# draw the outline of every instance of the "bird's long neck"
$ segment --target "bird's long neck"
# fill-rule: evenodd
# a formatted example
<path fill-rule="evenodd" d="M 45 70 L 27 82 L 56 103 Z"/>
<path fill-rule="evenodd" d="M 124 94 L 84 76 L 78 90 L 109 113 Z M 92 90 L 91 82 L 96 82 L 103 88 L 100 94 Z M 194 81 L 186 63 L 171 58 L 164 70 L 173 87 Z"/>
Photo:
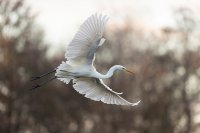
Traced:
<path fill-rule="evenodd" d="M 104 74 L 100 74 L 99 72 L 99 78 L 104 79 L 109 78 L 113 75 L 114 71 L 118 70 L 117 69 L 117 66 L 115 65 L 114 67 L 113 65 L 105 75 Z"/>

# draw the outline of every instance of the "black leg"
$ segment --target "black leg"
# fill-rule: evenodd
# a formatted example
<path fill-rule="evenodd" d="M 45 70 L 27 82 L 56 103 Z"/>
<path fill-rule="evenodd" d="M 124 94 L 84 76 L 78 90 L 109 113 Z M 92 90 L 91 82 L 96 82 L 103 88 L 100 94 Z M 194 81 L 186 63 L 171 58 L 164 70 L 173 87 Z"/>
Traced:
<path fill-rule="evenodd" d="M 33 85 L 31 89 L 29 90 L 35 90 L 35 89 L 40 87 L 55 79 L 58 78 L 56 76 L 46 81 L 41 84 L 37 84 Z"/>
<path fill-rule="evenodd" d="M 30 81 L 33 81 L 41 78 L 52 73 L 56 72 L 56 69 L 54 69 L 54 70 L 44 74 L 40 76 L 32 77 Z"/>

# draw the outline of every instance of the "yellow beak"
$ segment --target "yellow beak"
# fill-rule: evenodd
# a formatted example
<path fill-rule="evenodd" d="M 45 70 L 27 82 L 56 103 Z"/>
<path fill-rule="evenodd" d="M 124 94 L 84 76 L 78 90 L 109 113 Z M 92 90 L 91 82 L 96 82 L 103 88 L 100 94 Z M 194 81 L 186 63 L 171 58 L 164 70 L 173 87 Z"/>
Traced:
<path fill-rule="evenodd" d="M 125 68 L 124 70 L 132 75 L 134 75 L 134 72 L 131 71 Z"/>

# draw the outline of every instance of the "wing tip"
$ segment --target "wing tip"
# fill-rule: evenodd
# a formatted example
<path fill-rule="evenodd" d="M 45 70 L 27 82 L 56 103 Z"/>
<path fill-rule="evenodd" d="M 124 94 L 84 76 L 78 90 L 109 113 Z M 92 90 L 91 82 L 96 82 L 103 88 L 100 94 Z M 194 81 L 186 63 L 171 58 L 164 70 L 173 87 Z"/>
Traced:
<path fill-rule="evenodd" d="M 109 15 L 108 15 L 101 13 L 96 12 L 89 17 L 90 18 L 91 17 L 95 17 L 104 21 L 105 21 L 105 24 L 109 19 Z"/>
<path fill-rule="evenodd" d="M 96 12 L 91 15 L 98 16 L 109 16 L 104 14 L 105 13 Z"/>
<path fill-rule="evenodd" d="M 116 94 L 121 95 L 124 93 L 122 92 L 116 92 Z"/>
<path fill-rule="evenodd" d="M 130 106 L 135 106 L 140 105 L 138 104 L 142 101 L 140 99 L 138 102 L 130 104 L 132 105 Z"/>

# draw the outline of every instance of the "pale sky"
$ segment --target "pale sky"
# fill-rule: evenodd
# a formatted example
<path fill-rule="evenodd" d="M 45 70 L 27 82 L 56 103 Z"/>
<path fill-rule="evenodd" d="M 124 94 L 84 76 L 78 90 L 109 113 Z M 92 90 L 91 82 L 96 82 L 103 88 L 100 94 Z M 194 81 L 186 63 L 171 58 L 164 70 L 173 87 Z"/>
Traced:
<path fill-rule="evenodd" d="M 37 19 L 37 23 L 45 30 L 45 39 L 48 43 L 52 44 L 52 47 L 55 48 L 59 46 L 64 44 L 68 44 L 78 29 L 81 23 L 82 23 L 92 14 L 96 13 L 96 12 L 105 14 L 110 17 L 108 24 L 108 26 L 113 24 L 111 23 L 125 23 L 126 19 L 124 18 L 128 17 L 132 18 L 135 22 L 140 24 L 145 26 L 143 27 L 148 27 L 152 30 L 157 30 L 163 27 L 168 26 L 174 26 L 174 18 L 173 13 L 174 9 L 181 7 L 186 7 L 193 8 L 194 12 L 198 12 L 200 7 L 200 2 L 197 0 L 36 0 L 27 0 L 32 7 L 35 12 L 38 12 L 39 15 Z"/>

